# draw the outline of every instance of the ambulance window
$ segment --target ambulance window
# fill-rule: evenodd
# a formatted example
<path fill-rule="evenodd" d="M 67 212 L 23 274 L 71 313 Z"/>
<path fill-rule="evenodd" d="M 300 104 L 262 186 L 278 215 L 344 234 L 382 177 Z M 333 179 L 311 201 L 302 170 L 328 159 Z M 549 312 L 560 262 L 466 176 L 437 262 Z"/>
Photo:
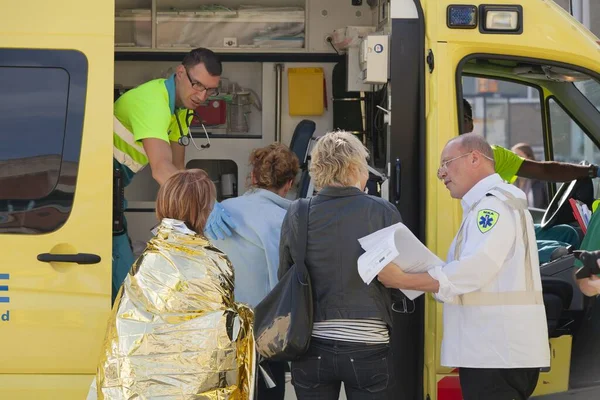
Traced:
<path fill-rule="evenodd" d="M 550 115 L 550 125 L 552 141 L 553 157 L 555 161 L 573 163 L 577 164 L 584 160 L 590 163 L 596 164 L 600 164 L 600 151 L 594 142 L 592 141 L 554 98 L 550 98 L 548 102 Z M 595 189 L 595 197 L 598 197 L 598 184 L 594 179 Z"/>
<path fill-rule="evenodd" d="M 580 91 L 595 108 L 600 111 L 600 84 L 595 80 L 590 78 L 579 82 L 574 82 L 574 86 Z"/>
<path fill-rule="evenodd" d="M 73 202 L 81 142 L 87 62 L 81 53 L 72 51 L 22 50 L 0 49 L 0 233 L 46 233 L 56 230 L 65 223 L 69 216 Z"/>
<path fill-rule="evenodd" d="M 545 160 L 540 91 L 537 88 L 510 81 L 500 80 L 471 76 L 462 76 L 463 95 L 472 107 L 473 127 L 473 132 L 483 135 L 491 144 L 511 149 L 517 144 L 522 149 L 518 151 L 521 156 L 533 153 L 533 159 L 540 160 Z M 540 185 L 535 182 L 518 181 L 517 185 L 523 185 L 531 183 L 539 187 L 540 195 L 531 205 L 540 208 L 545 208 L 548 204 L 548 189 L 546 185 Z"/>
<path fill-rule="evenodd" d="M 539 91 L 535 88 L 507 81 L 465 76 L 463 80 L 463 95 L 472 107 L 473 121 L 473 132 L 481 134 L 492 144 L 510 148 L 518 143 L 525 142 L 532 146 L 538 159 L 544 159 L 543 144 L 542 116 L 541 112 Z"/>

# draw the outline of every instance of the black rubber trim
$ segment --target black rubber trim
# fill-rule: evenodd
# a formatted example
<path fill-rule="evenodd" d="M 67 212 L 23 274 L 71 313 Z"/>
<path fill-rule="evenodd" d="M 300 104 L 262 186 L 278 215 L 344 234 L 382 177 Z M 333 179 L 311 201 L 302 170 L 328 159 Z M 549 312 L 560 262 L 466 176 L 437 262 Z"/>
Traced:
<path fill-rule="evenodd" d="M 393 18 L 390 45 L 390 77 L 392 94 L 394 99 L 386 161 L 391 164 L 390 189 L 390 200 L 400 211 L 405 224 L 421 241 L 425 240 L 426 169 L 425 164 L 426 152 L 425 127 L 425 76 L 426 72 L 425 25 L 424 13 L 419 0 L 413 0 L 418 14 L 418 19 Z M 424 296 L 419 296 L 414 302 L 409 300 L 399 291 L 393 291 L 392 303 L 407 304 L 406 313 L 392 311 L 393 325 L 391 332 L 392 351 L 395 355 L 393 380 L 396 388 L 396 399 L 421 399 L 425 397 L 423 377 L 424 369 Z M 396 188 L 394 184 L 397 180 L 397 170 L 401 174 L 400 181 L 401 188 Z M 399 160 L 399 168 L 396 168 L 396 160 Z"/>
<path fill-rule="evenodd" d="M 42 253 L 37 256 L 38 261 L 45 262 L 62 262 L 82 264 L 95 264 L 100 263 L 101 257 L 95 254 L 84 253 L 70 254 L 58 254 Z"/>

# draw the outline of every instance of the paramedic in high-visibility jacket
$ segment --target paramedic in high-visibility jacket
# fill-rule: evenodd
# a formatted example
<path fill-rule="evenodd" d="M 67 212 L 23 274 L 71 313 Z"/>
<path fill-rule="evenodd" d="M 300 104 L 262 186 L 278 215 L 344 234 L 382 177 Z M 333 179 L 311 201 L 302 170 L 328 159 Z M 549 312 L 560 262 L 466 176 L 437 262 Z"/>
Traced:
<path fill-rule="evenodd" d="M 190 140 L 189 125 L 193 111 L 210 97 L 218 94 L 222 65 L 217 55 L 208 49 L 198 48 L 188 53 L 172 75 L 166 79 L 154 79 L 124 93 L 114 104 L 113 133 L 113 165 L 115 170 L 120 171 L 123 186 L 128 186 L 135 174 L 148 165 L 156 182 L 161 185 L 177 171 L 185 169 L 185 148 Z M 112 296 L 113 302 L 120 287 L 134 261 L 134 257 L 127 233 L 126 223 L 123 216 L 123 225 L 121 229 L 113 229 L 113 247 Z M 229 216 L 220 204 L 216 203 L 207 223 L 205 233 L 213 239 L 221 238 L 232 233 L 227 226 L 235 227 Z"/>
<path fill-rule="evenodd" d="M 388 287 L 419 290 L 432 293 L 437 300 L 444 303 L 441 366 L 458 367 L 464 400 L 481 399 L 494 400 L 527 399 L 535 389 L 541 368 L 550 366 L 547 326 L 533 222 L 527 208 L 526 196 L 520 189 L 503 181 L 494 170 L 493 151 L 483 137 L 472 134 L 465 134 L 448 142 L 442 153 L 438 174 L 453 198 L 461 199 L 463 218 L 461 226 L 450 248 L 445 265 L 433 267 L 427 273 L 409 274 L 394 264 L 389 264 L 380 272 L 378 279 Z"/>

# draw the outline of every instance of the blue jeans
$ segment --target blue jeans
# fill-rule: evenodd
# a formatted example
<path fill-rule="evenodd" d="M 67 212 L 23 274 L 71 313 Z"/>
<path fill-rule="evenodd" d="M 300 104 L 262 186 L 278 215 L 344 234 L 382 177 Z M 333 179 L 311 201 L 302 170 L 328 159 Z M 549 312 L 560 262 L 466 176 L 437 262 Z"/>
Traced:
<path fill-rule="evenodd" d="M 327 340 L 312 338 L 308 351 L 300 360 L 291 362 L 292 381 L 298 400 L 338 400 L 341 385 L 343 381 L 347 400 L 387 400 L 393 377 L 393 365 L 390 344 L 369 344 Z"/>

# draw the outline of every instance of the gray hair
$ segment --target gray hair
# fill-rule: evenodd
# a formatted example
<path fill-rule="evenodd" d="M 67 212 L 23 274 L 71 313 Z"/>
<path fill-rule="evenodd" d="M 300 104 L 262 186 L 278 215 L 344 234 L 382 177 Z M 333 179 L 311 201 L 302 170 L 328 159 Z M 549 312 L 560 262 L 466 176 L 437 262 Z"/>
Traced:
<path fill-rule="evenodd" d="M 366 173 L 368 167 L 367 163 L 368 151 L 357 137 L 350 133 L 345 131 L 336 131 L 327 133 L 318 139 L 311 153 L 311 163 L 309 169 L 310 175 L 314 179 L 316 188 L 322 188 L 326 186 L 352 186 L 356 184 L 357 174 Z"/>
<path fill-rule="evenodd" d="M 473 151 L 477 151 L 495 164 L 493 151 L 490 145 L 483 136 L 473 133 L 467 133 L 459 136 L 450 140 L 448 144 L 455 141 L 458 142 L 465 151 L 469 152 Z"/>

